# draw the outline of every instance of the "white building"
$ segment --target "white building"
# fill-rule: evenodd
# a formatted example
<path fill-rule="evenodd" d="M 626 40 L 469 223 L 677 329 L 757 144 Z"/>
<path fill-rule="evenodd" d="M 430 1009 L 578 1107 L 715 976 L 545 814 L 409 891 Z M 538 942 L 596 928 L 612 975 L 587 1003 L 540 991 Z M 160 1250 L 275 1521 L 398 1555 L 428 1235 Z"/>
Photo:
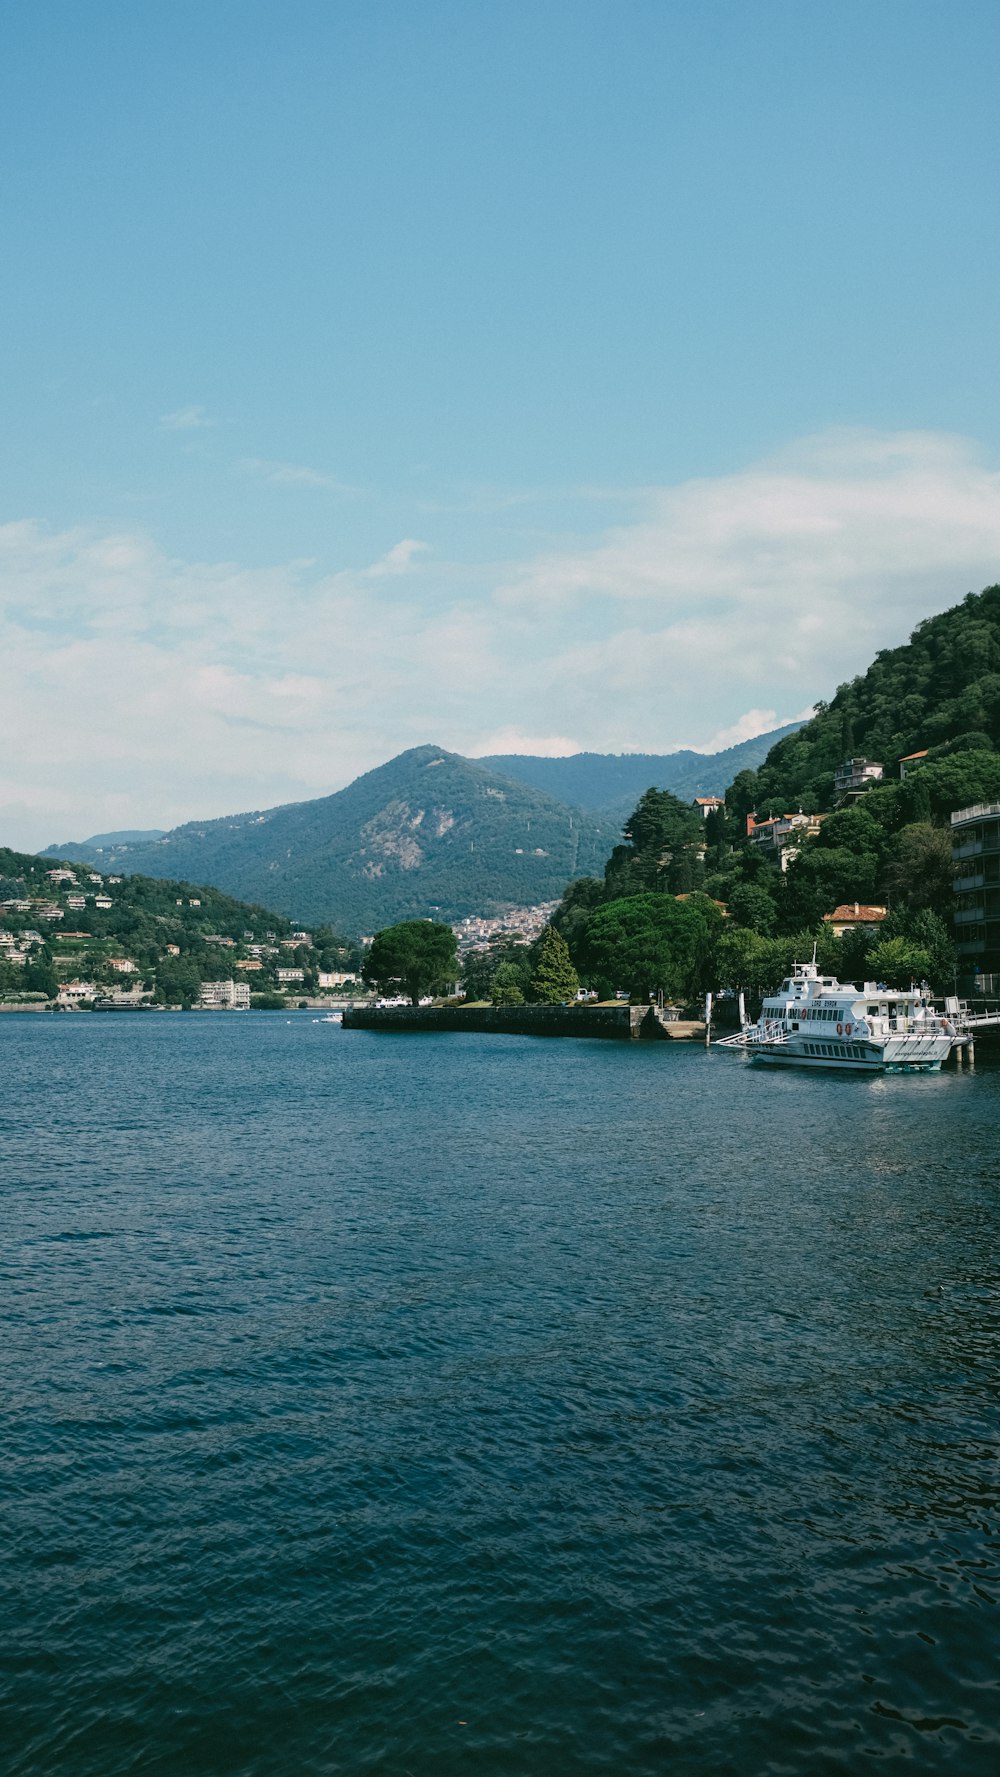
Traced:
<path fill-rule="evenodd" d="M 300 968 L 278 968 L 276 972 L 277 981 L 285 983 L 300 983 L 304 981 L 304 971 Z"/>
<path fill-rule="evenodd" d="M 229 980 L 213 982 L 203 982 L 199 991 L 198 1004 L 201 1009 L 250 1009 L 250 989 L 248 983 Z"/>
<path fill-rule="evenodd" d="M 881 763 L 862 757 L 853 757 L 844 761 L 834 771 L 834 789 L 837 800 L 855 799 L 884 777 L 884 768 Z"/>

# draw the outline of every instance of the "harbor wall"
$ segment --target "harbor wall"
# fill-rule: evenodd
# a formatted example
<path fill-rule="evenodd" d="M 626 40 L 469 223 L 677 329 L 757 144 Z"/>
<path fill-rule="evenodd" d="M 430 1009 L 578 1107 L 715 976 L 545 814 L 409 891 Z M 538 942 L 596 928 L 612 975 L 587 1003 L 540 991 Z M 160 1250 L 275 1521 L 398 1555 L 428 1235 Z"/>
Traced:
<path fill-rule="evenodd" d="M 704 1035 L 703 1023 L 667 1020 L 652 1007 L 622 1005 L 596 1006 L 583 1004 L 571 1006 L 553 1005 L 490 1007 L 419 1007 L 353 1008 L 343 1011 L 343 1028 L 386 1032 L 463 1032 L 620 1040 L 690 1038 Z"/>

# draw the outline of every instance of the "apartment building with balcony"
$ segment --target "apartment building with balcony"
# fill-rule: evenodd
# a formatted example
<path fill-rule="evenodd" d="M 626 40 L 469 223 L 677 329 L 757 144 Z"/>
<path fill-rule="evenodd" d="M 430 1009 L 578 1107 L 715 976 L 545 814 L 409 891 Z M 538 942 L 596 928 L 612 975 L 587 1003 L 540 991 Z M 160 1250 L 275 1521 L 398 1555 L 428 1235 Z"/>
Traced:
<path fill-rule="evenodd" d="M 960 989 L 965 992 L 992 995 L 1000 993 L 1000 801 L 961 809 L 951 815 L 952 853 L 955 867 L 954 918 Z"/>
<path fill-rule="evenodd" d="M 198 1005 L 200 1009 L 250 1009 L 250 988 L 248 983 L 229 980 L 212 982 L 203 982 L 199 990 Z"/>
<path fill-rule="evenodd" d="M 883 778 L 885 769 L 881 763 L 862 757 L 853 757 L 842 762 L 834 771 L 834 791 L 836 800 L 841 803 L 855 800 Z"/>

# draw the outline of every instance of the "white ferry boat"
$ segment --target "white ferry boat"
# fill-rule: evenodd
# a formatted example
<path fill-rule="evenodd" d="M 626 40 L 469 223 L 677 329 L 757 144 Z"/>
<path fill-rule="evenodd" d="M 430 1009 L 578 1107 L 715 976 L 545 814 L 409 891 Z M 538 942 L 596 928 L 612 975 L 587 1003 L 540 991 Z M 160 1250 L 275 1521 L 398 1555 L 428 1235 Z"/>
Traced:
<path fill-rule="evenodd" d="M 870 981 L 860 988 L 821 973 L 814 962 L 796 965 L 777 993 L 766 998 L 756 1024 L 745 1024 L 738 1034 L 720 1040 L 717 1046 L 740 1049 L 756 1060 L 773 1064 L 890 1072 L 937 1071 L 949 1054 L 957 1033 L 955 1025 L 935 1009 L 925 989 L 890 990 Z"/>

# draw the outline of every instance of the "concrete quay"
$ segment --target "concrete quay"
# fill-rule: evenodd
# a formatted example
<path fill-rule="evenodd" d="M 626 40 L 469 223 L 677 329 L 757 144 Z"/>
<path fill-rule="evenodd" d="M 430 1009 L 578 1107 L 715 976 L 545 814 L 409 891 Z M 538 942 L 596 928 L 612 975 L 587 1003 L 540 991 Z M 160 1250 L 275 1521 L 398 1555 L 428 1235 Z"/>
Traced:
<path fill-rule="evenodd" d="M 602 1006 L 585 1005 L 530 1005 L 511 1007 L 356 1007 L 344 1010 L 342 1028 L 390 1033 L 458 1032 L 563 1037 L 598 1038 L 623 1041 L 640 1040 L 696 1040 L 705 1036 L 704 1022 L 672 1019 L 656 1008 L 630 1005 Z"/>

